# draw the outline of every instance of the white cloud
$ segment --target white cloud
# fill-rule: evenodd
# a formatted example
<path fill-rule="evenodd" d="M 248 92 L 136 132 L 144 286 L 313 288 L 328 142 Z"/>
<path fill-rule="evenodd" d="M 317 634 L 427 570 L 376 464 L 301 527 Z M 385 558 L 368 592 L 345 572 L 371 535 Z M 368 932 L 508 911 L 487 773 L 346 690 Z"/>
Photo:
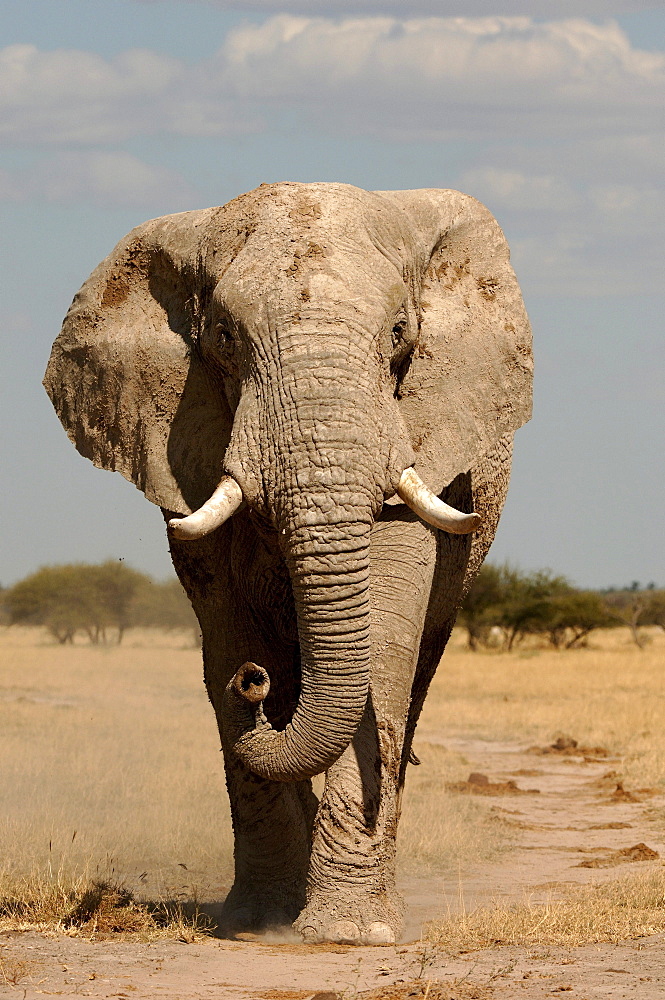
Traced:
<path fill-rule="evenodd" d="M 635 49 L 616 23 L 595 24 L 581 18 L 536 24 L 530 17 L 359 17 L 335 19 L 281 14 L 257 24 L 245 23 L 229 32 L 216 55 L 193 66 L 151 51 L 133 50 L 107 60 L 91 52 L 41 52 L 33 46 L 12 46 L 0 52 L 0 133 L 8 144 L 70 147 L 26 171 L 0 171 L 0 198 L 142 206 L 155 214 L 191 207 L 200 200 L 179 174 L 115 149 L 71 151 L 77 146 L 117 145 L 132 136 L 171 135 L 203 138 L 282 126 L 301 138 L 309 129 L 330 136 L 368 135 L 383 141 L 387 157 L 404 145 L 436 140 L 423 154 L 424 163 L 442 159 L 441 185 L 459 186 L 488 203 L 508 232 L 518 267 L 533 290 L 604 290 L 656 287 L 659 230 L 665 220 L 665 207 L 659 189 L 665 164 L 665 147 L 657 127 L 665 97 L 665 54 Z M 446 155 L 447 141 L 455 140 L 454 157 Z M 463 163 L 454 177 L 449 163 Z"/>
<path fill-rule="evenodd" d="M 517 170 L 502 170 L 491 167 L 485 167 L 464 171 L 460 182 L 465 190 L 471 192 L 481 200 L 499 205 L 506 211 L 519 212 L 560 213 L 564 210 L 574 209 L 580 202 L 580 196 L 565 179 L 553 174 L 528 176 Z"/>
<path fill-rule="evenodd" d="M 627 37 L 615 23 L 599 25 L 580 19 L 537 24 L 529 17 L 429 18 L 354 17 L 341 20 L 280 15 L 259 24 L 245 24 L 230 31 L 216 56 L 195 66 L 145 50 L 128 50 L 110 61 L 90 52 L 68 51 L 41 52 L 29 45 L 13 45 L 0 53 L 0 136 L 13 143 L 116 143 L 135 135 L 160 133 L 205 136 L 253 130 L 282 110 L 302 115 L 324 132 L 372 134 L 386 138 L 503 137 L 646 132 L 665 98 L 665 55 L 633 49 Z"/>
<path fill-rule="evenodd" d="M 140 130 L 155 131 L 161 124 L 153 119 L 161 98 L 182 79 L 183 67 L 178 61 L 147 50 L 129 50 L 107 61 L 95 53 L 76 50 L 39 51 L 34 45 L 12 45 L 0 51 L 0 137 L 16 143 L 51 142 L 96 143 L 114 141 L 128 137 Z"/>
<path fill-rule="evenodd" d="M 204 135 L 247 130 L 244 122 L 231 122 L 232 110 L 218 94 L 211 107 L 197 70 L 176 59 L 145 49 L 126 50 L 110 61 L 95 53 L 77 50 L 40 51 L 34 45 L 12 45 L 0 51 L 0 137 L 8 144 L 91 144 L 118 143 L 134 136 L 167 133 Z"/>
<path fill-rule="evenodd" d="M 90 203 L 107 207 L 156 207 L 165 213 L 193 207 L 197 204 L 197 196 L 192 186 L 177 173 L 164 167 L 150 165 L 125 151 L 80 151 L 62 153 L 38 163 L 30 169 L 14 173 L 6 171 L 0 177 L 0 200 L 21 201 L 30 199 L 55 203 Z"/>
<path fill-rule="evenodd" d="M 653 131 L 634 134 L 613 134 L 609 137 L 572 135 L 569 139 L 559 136 L 535 143 L 512 138 L 510 142 L 502 143 L 498 138 L 483 145 L 483 161 L 500 173 L 517 171 L 527 176 L 563 176 L 574 177 L 583 184 L 595 183 L 601 176 L 606 183 L 660 185 L 665 174 L 665 135 L 655 118 Z"/>
<path fill-rule="evenodd" d="M 486 167 L 464 171 L 460 178 L 460 187 L 486 203 L 507 231 L 512 249 L 512 258 L 519 277 L 532 293 L 589 295 L 626 294 L 658 287 L 662 282 L 662 234 L 665 227 L 665 193 L 647 184 L 630 184 L 572 181 L 558 175 L 529 175 L 520 171 Z"/>
<path fill-rule="evenodd" d="M 581 212 L 596 216 L 595 228 L 601 225 L 608 231 L 615 225 L 624 229 L 627 219 L 633 231 L 638 227 L 660 229 L 665 213 L 665 192 L 655 187 L 639 183 L 629 184 L 598 182 L 583 184 L 578 178 L 575 186 L 563 177 L 554 175 L 528 175 L 516 170 L 503 170 L 491 167 L 466 170 L 459 180 L 465 191 L 472 193 L 499 213 L 523 214 L 533 218 L 534 213 L 551 213 L 578 220 Z"/>
<path fill-rule="evenodd" d="M 313 115 L 322 114 L 329 125 L 392 137 L 417 134 L 425 138 L 506 132 L 532 135 L 634 129 L 646 124 L 665 99 L 665 55 L 633 49 L 627 37 L 615 23 L 597 25 L 581 19 L 540 24 L 527 17 L 433 18 L 399 21 L 392 18 L 359 18 L 336 21 L 281 15 L 259 25 L 247 24 L 231 31 L 217 59 L 217 75 L 235 99 L 274 105 L 293 104 Z"/>

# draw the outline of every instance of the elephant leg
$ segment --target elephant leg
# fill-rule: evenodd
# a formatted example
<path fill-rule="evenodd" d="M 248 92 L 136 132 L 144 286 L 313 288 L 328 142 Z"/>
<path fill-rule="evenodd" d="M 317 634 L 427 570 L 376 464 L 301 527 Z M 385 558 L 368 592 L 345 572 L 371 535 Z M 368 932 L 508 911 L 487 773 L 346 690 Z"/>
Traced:
<path fill-rule="evenodd" d="M 436 557 L 437 546 L 435 532 L 401 507 L 387 510 L 374 527 L 371 545 L 372 667 L 370 695 L 362 722 L 349 748 L 329 771 L 315 826 L 307 891 L 307 905 L 294 925 L 307 940 L 324 940 L 387 943 L 396 940 L 403 923 L 403 903 L 395 884 L 396 833 L 399 814 L 400 765 L 410 696 Z"/>
<path fill-rule="evenodd" d="M 223 707 L 221 697 L 225 684 L 239 666 L 249 659 L 267 668 L 276 692 L 283 691 L 293 672 L 293 652 L 274 643 L 270 646 L 256 631 L 246 636 L 238 625 L 238 615 L 233 640 L 233 653 L 228 656 L 230 667 L 222 672 L 211 667 L 211 659 L 218 656 L 219 637 L 214 638 L 211 655 L 204 654 L 209 693 L 217 715 L 222 745 L 234 833 L 235 879 L 223 908 L 223 928 L 228 933 L 265 927 L 290 925 L 303 908 L 311 844 L 311 833 L 318 803 L 309 780 L 291 783 L 270 781 L 251 772 L 233 752 L 225 736 Z M 276 725 L 280 712 L 266 701 L 265 712 Z"/>
<path fill-rule="evenodd" d="M 229 748 L 224 734 L 223 693 L 233 674 L 247 659 L 262 664 L 270 674 L 273 688 L 264 708 L 273 725 L 281 726 L 290 715 L 297 697 L 298 663 L 294 664 L 294 645 L 273 634 L 267 634 L 233 579 L 230 531 L 226 527 L 208 538 L 171 546 L 174 564 L 200 622 L 203 638 L 204 677 L 208 694 L 216 714 L 221 739 L 234 833 L 235 880 L 223 907 L 222 928 L 225 933 L 291 924 L 304 905 L 312 826 L 318 803 L 309 781 L 288 783 L 268 781 L 247 770 Z M 260 563 L 260 552 L 253 559 L 254 568 Z"/>
<path fill-rule="evenodd" d="M 309 782 L 287 783 L 272 782 L 255 775 L 243 766 L 235 755 L 225 751 L 225 766 L 235 839 L 235 874 L 234 883 L 225 901 L 222 916 L 222 926 L 225 933 L 233 934 L 239 931 L 290 925 L 304 907 L 312 827 L 317 804 Z"/>

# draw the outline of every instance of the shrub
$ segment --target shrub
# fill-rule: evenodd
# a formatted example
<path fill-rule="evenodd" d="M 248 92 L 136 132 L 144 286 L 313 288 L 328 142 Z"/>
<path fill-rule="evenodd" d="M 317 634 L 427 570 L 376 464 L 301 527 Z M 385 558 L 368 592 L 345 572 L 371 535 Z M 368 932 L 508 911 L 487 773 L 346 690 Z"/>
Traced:
<path fill-rule="evenodd" d="M 498 627 L 502 631 L 506 648 L 510 650 L 528 634 L 544 635 L 555 648 L 571 648 L 580 644 L 594 628 L 610 626 L 615 623 L 599 593 L 575 589 L 565 577 L 554 575 L 548 570 L 524 573 L 508 565 L 496 566 L 485 564 L 481 569 L 460 610 L 459 622 L 467 627 L 469 646 L 473 651 L 480 644 L 488 645 L 492 635 Z"/>
<path fill-rule="evenodd" d="M 72 643 L 77 632 L 84 631 L 94 644 L 106 641 L 108 629 L 113 628 L 119 643 L 127 627 L 134 623 L 133 612 L 134 603 L 140 590 L 151 585 L 150 578 L 117 562 L 109 561 L 100 565 L 76 564 L 44 567 L 16 584 L 6 592 L 5 601 L 10 623 L 45 625 L 60 644 Z"/>

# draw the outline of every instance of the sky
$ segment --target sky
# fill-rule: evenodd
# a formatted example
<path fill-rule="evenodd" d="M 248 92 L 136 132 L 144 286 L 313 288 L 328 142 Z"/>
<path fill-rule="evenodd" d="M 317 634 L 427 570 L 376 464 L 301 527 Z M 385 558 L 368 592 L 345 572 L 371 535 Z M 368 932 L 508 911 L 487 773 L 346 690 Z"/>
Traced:
<path fill-rule="evenodd" d="M 39 0 L 0 0 L 0 410 L 3 513 L 0 584 L 9 585 L 44 564 L 116 558 L 163 579 L 171 572 L 161 513 L 119 475 L 94 469 L 69 443 L 40 384 L 51 345 L 75 291 L 130 228 L 157 215 L 221 204 L 265 181 L 345 181 L 370 190 L 452 186 L 477 197 L 490 207 L 507 235 L 534 332 L 536 368 L 534 419 L 517 434 L 511 491 L 489 559 L 531 569 L 548 567 L 586 588 L 665 581 L 663 427 L 663 224 L 665 220 L 665 6 L 617 0 L 464 0 Z"/>

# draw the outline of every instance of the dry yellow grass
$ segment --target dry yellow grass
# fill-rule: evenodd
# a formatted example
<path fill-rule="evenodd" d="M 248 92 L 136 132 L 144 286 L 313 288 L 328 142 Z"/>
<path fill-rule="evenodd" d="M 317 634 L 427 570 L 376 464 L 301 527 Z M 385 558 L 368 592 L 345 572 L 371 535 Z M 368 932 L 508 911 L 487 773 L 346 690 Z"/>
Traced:
<path fill-rule="evenodd" d="M 650 632 L 652 641 L 643 651 L 632 645 L 627 628 L 594 633 L 588 649 L 557 651 L 549 649 L 519 649 L 511 653 L 471 653 L 465 649 L 463 633 L 455 634 L 431 688 L 420 723 L 420 737 L 426 741 L 428 731 L 483 738 L 527 741 L 537 745 L 547 745 L 562 732 L 589 746 L 603 745 L 620 757 L 620 769 L 627 781 L 644 785 L 662 783 L 665 776 L 665 633 L 656 629 Z"/>
<path fill-rule="evenodd" d="M 41 631 L 10 628 L 0 632 L 0 897 L 4 902 L 33 899 L 32 919 L 5 904 L 5 918 L 40 925 L 49 909 L 55 924 L 63 927 L 68 918 L 56 904 L 58 893 L 70 893 L 68 905 L 99 884 L 125 887 L 141 899 L 220 901 L 229 887 L 232 870 L 232 834 L 216 725 L 202 685 L 200 656 L 189 635 L 133 634 L 122 647 L 54 646 Z M 593 649 L 563 652 L 526 650 L 507 654 L 470 654 L 457 634 L 435 681 L 422 718 L 417 748 L 424 765 L 409 770 L 399 845 L 402 868 L 427 865 L 451 869 L 492 856 L 506 841 L 505 827 L 491 816 L 489 803 L 446 793 L 444 783 L 468 776 L 468 761 L 428 741 L 428 734 L 517 739 L 544 745 L 563 731 L 588 744 L 602 744 L 621 755 L 626 780 L 642 785 L 661 782 L 665 760 L 665 637 L 656 634 L 647 650 L 637 650 L 620 630 L 597 636 Z"/>
<path fill-rule="evenodd" d="M 424 869 L 457 873 L 462 866 L 495 857 L 514 838 L 514 832 L 492 809 L 492 803 L 467 796 L 460 796 L 446 790 L 446 784 L 467 778 L 470 764 L 460 755 L 449 751 L 443 746 L 416 740 L 415 749 L 422 763 L 419 767 L 409 767 L 404 794 L 402 815 L 398 833 L 398 859 L 401 870 L 408 873 L 417 872 L 422 873 Z"/>
<path fill-rule="evenodd" d="M 576 946 L 581 944 L 620 941 L 665 931 L 665 868 L 658 867 L 612 881 L 571 890 L 565 898 L 542 905 L 533 905 L 528 902 L 477 909 L 472 912 L 433 922 L 427 927 L 426 940 L 433 945 L 451 950 L 476 949 L 505 944 L 533 946 L 538 945 Z"/>
<path fill-rule="evenodd" d="M 195 901 L 139 901 L 123 885 L 83 874 L 49 873 L 33 872 L 27 875 L 11 878 L 6 875 L 0 879 L 0 930 L 38 930 L 59 931 L 70 936 L 101 937 L 130 935 L 141 940 L 174 939 L 190 943 L 210 934 L 213 923 Z"/>
<path fill-rule="evenodd" d="M 21 919 L 42 926 L 49 911 L 54 924 L 61 926 L 74 902 L 98 882 L 126 887 L 139 899 L 212 902 L 223 900 L 232 878 L 232 832 L 215 720 L 202 683 L 200 651 L 192 647 L 190 634 L 131 633 L 123 647 L 57 646 L 41 630 L 9 628 L 0 632 L 0 900 L 5 900 L 5 920 L 21 916 L 10 900 L 31 900 Z M 421 748 L 424 765 L 410 770 L 400 841 L 402 867 L 430 865 L 457 867 L 466 860 L 490 857 L 502 840 L 486 804 L 448 794 L 443 783 L 465 776 L 466 762 L 438 745 Z"/>
<path fill-rule="evenodd" d="M 53 647 L 40 632 L 10 629 L 2 636 L 0 679 L 0 874 L 10 878 L 28 874 L 46 877 L 120 879 L 131 888 L 164 898 L 223 897 L 231 875 L 232 843 L 229 811 L 215 721 L 201 681 L 200 651 L 192 648 L 189 637 L 152 636 L 152 647 Z"/>

